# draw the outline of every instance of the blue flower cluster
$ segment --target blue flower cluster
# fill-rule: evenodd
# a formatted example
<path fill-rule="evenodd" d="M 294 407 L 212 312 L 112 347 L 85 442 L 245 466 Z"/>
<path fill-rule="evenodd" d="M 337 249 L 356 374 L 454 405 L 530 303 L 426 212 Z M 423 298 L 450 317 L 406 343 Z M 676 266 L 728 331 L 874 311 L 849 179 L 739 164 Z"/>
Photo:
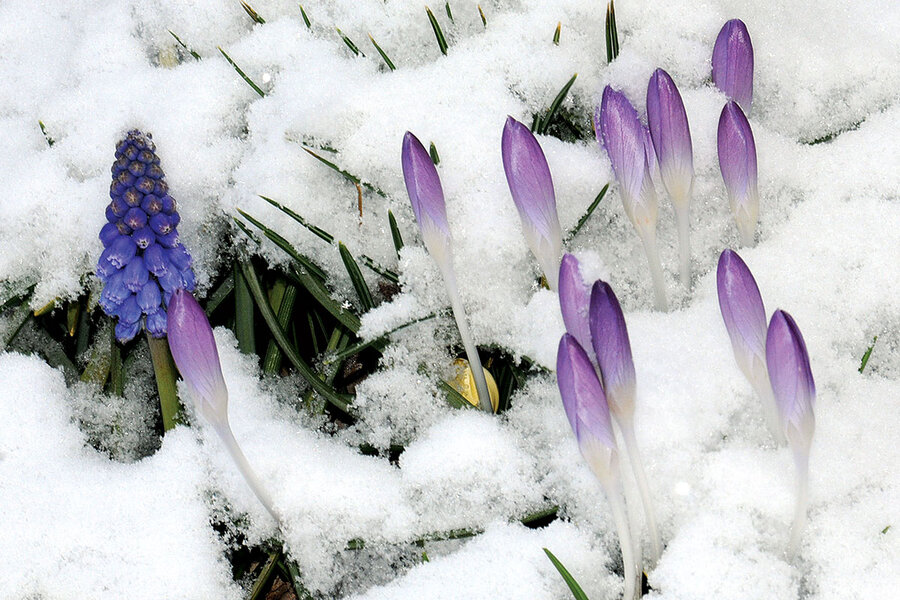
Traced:
<path fill-rule="evenodd" d="M 105 283 L 99 303 L 107 315 L 119 318 L 115 331 L 117 339 L 124 342 L 136 336 L 144 324 L 152 337 L 165 337 L 167 329 L 166 307 L 174 291 L 180 288 L 193 292 L 195 283 L 191 257 L 178 239 L 177 226 L 180 220 L 174 199 L 168 195 L 168 187 L 150 135 L 133 129 L 117 144 L 110 188 L 111 201 L 106 210 L 107 222 L 100 231 L 99 237 L 105 248 L 98 261 L 96 275 Z"/>

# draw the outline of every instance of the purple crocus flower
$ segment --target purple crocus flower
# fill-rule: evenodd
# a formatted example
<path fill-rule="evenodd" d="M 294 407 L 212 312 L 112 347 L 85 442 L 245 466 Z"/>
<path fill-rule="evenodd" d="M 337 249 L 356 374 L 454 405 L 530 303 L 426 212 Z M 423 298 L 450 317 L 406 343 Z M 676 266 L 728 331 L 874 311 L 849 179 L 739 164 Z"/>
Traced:
<path fill-rule="evenodd" d="M 588 354 L 592 361 L 596 364 L 596 358 L 593 354 L 589 321 L 590 289 L 583 279 L 578 260 L 574 255 L 567 253 L 562 258 L 559 270 L 559 285 L 558 292 L 562 316 L 567 332 L 573 336 Z"/>
<path fill-rule="evenodd" d="M 750 112 L 753 93 L 753 81 L 754 59 L 752 43 L 746 26 L 743 21 L 735 18 L 725 23 L 718 35 L 713 49 L 712 60 L 712 79 L 716 86 L 726 95 L 741 105 L 746 112 Z"/>
<path fill-rule="evenodd" d="M 608 154 L 620 191 L 625 211 L 642 241 L 648 260 L 655 296 L 655 304 L 658 310 L 666 310 L 667 304 L 662 267 L 659 259 L 656 238 L 657 210 L 657 199 L 650 175 L 645 150 L 645 132 L 636 110 L 623 93 L 606 85 L 599 110 L 595 114 L 595 129 L 597 138 Z"/>
<path fill-rule="evenodd" d="M 520 216 L 526 241 L 541 267 L 551 289 L 557 289 L 558 263 L 562 247 L 562 234 L 558 218 L 554 191 L 550 171 L 544 154 L 537 140 L 527 126 L 508 116 L 503 132 L 501 146 L 504 169 L 511 194 Z"/>
<path fill-rule="evenodd" d="M 736 221 L 743 244 L 747 246 L 753 246 L 759 211 L 757 160 L 755 144 L 750 124 L 740 107 L 734 101 L 729 101 L 722 110 L 718 126 L 717 144 L 720 168 L 729 198 L 730 205 Z"/>
<path fill-rule="evenodd" d="M 686 112 L 679 92 L 674 82 L 667 72 L 662 69 L 656 69 L 650 79 L 647 91 L 647 108 L 649 128 L 659 165 L 661 179 L 674 205 L 679 234 L 680 259 L 680 272 L 682 283 L 685 287 L 690 287 L 690 244 L 689 240 L 690 222 L 689 214 L 694 172 L 693 166 L 691 137 Z"/>
<path fill-rule="evenodd" d="M 99 237 L 105 248 L 98 261 L 96 274 L 105 283 L 100 305 L 108 315 L 117 318 L 116 335 L 122 343 L 131 339 L 144 327 L 154 339 L 166 336 L 166 305 L 175 289 L 194 290 L 194 278 L 190 256 L 179 242 L 176 227 L 180 219 L 173 199 L 168 194 L 168 187 L 150 135 L 133 130 L 117 144 L 115 161 L 112 167 L 111 201 L 106 211 L 109 222 L 102 228 Z M 152 295 L 144 289 L 149 285 L 155 287 L 158 294 Z M 178 257 L 177 265 L 172 263 L 172 256 Z"/>

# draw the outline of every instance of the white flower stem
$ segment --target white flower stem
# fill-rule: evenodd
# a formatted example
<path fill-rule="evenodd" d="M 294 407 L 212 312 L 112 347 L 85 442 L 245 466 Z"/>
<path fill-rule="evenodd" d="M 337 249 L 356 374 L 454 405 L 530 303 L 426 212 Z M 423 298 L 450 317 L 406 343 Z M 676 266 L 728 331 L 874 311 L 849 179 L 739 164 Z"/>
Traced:
<path fill-rule="evenodd" d="M 668 311 L 668 305 L 666 296 L 665 285 L 661 262 L 659 257 L 655 229 L 644 228 L 638 228 L 639 238 L 641 238 L 647 258 L 652 282 L 654 290 L 655 308 L 660 311 Z"/>
<path fill-rule="evenodd" d="M 796 556 L 799 549 L 802 534 L 807 522 L 808 494 L 809 471 L 808 466 L 808 453 L 800 452 L 795 452 L 796 476 L 796 502 L 794 518 L 791 528 L 791 535 L 787 551 L 788 560 L 793 560 Z"/>
<path fill-rule="evenodd" d="M 763 363 L 760 371 L 755 373 L 750 382 L 761 402 L 767 427 L 776 443 L 782 446 L 786 444 L 786 438 L 783 430 L 769 379 L 765 369 L 765 365 Z"/>
<path fill-rule="evenodd" d="M 248 485 L 262 504 L 280 527 L 283 522 L 282 518 L 275 508 L 272 499 L 246 458 L 239 446 L 227 421 L 214 424 L 215 430 L 225 445 L 235 464 Z"/>
<path fill-rule="evenodd" d="M 690 206 L 689 208 L 690 197 L 685 200 L 675 203 L 675 217 L 677 225 L 679 240 L 680 274 L 680 281 L 686 290 L 690 290 L 691 282 L 691 259 L 690 236 Z"/>
<path fill-rule="evenodd" d="M 629 418 L 619 419 L 620 428 L 641 498 L 651 544 L 651 561 L 649 568 L 654 568 L 659 560 L 661 553 L 661 543 L 653 504 L 646 475 L 634 431 L 633 419 Z"/>
<path fill-rule="evenodd" d="M 625 508 L 622 494 L 617 483 L 604 486 L 611 508 L 619 538 L 624 570 L 624 590 L 623 600 L 635 600 L 640 598 L 641 590 L 640 582 L 641 570 L 637 562 L 632 543 L 631 533 L 626 516 Z"/>

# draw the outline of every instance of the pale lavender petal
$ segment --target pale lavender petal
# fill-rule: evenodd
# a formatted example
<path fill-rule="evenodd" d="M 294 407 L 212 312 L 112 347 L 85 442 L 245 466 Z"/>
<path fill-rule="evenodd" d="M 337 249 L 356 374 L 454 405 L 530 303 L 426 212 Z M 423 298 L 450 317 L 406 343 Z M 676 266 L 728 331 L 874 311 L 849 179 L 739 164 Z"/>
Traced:
<path fill-rule="evenodd" d="M 191 294 L 183 289 L 174 290 L 168 306 L 168 343 L 176 365 L 202 415 L 215 423 L 224 423 L 227 419 L 228 392 L 223 378 L 214 336 L 206 314 Z"/>
<path fill-rule="evenodd" d="M 761 362 L 765 362 L 767 325 L 763 300 L 752 273 L 738 254 L 730 249 L 725 249 L 720 256 L 717 269 L 717 287 L 720 310 L 738 362 L 747 377 L 751 378 L 753 357 L 757 357 Z"/>
<path fill-rule="evenodd" d="M 659 166 L 649 127 L 642 125 L 644 141 L 645 159 L 646 157 L 648 171 L 653 179 L 654 178 L 658 181 L 660 178 Z"/>
<path fill-rule="evenodd" d="M 449 240 L 450 233 L 442 187 L 437 171 L 428 152 L 419 140 L 412 133 L 408 132 L 404 136 L 402 148 L 402 169 L 408 194 L 419 226 L 427 245 L 436 236 Z"/>
<path fill-rule="evenodd" d="M 649 128 L 659 165 L 661 178 L 672 199 L 677 202 L 689 199 L 693 178 L 692 144 L 687 116 L 680 93 L 668 73 L 661 69 L 656 69 L 649 81 L 647 93 L 647 108 Z"/>
<path fill-rule="evenodd" d="M 814 418 L 813 409 L 815 398 L 815 385 L 810 366 L 808 352 L 803 338 L 793 318 L 786 311 L 776 310 L 769 324 L 766 343 L 766 359 L 772 389 L 784 429 L 789 441 L 802 449 L 808 449 L 814 428 Z"/>
<path fill-rule="evenodd" d="M 563 319 L 567 332 L 574 337 L 590 357 L 592 361 L 596 362 L 593 352 L 589 322 L 590 289 L 583 279 L 578 260 L 574 255 L 567 253 L 562 258 L 559 271 L 559 287 L 558 291 L 561 311 Z"/>
<path fill-rule="evenodd" d="M 622 92 L 614 90 L 607 85 L 604 90 L 600 107 L 595 116 L 595 129 L 598 140 L 607 152 L 616 178 L 622 189 L 623 194 L 634 202 L 639 201 L 647 169 L 644 142 L 644 135 L 638 113 Z"/>
<path fill-rule="evenodd" d="M 730 100 L 724 107 L 719 119 L 717 141 L 719 164 L 732 209 L 744 242 L 752 243 L 759 211 L 757 159 L 755 144 L 750 124 L 740 107 Z"/>
<path fill-rule="evenodd" d="M 603 380 L 603 384 L 613 412 L 625 414 L 632 410 L 636 383 L 635 371 L 627 328 L 621 307 L 611 287 L 605 282 L 598 280 L 592 287 L 590 306 L 590 326 L 592 343 L 598 362 Z"/>
<path fill-rule="evenodd" d="M 585 448 L 592 441 L 598 441 L 609 450 L 617 449 L 606 398 L 595 370 L 585 351 L 571 334 L 564 334 L 560 340 L 557 359 L 557 377 L 564 408 L 580 447 Z"/>
<path fill-rule="evenodd" d="M 713 49 L 712 60 L 712 79 L 716 86 L 730 98 L 737 102 L 749 113 L 753 95 L 753 82 L 754 60 L 753 49 L 750 37 L 745 24 L 740 19 L 732 19 L 725 23 L 718 35 Z"/>

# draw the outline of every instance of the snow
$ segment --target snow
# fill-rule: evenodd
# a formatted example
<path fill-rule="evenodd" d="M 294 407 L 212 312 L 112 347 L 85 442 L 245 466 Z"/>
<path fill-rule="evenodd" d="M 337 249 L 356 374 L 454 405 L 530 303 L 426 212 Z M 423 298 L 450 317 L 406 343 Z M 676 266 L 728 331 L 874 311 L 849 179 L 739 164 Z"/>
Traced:
<path fill-rule="evenodd" d="M 223 240 L 239 207 L 273 228 L 327 271 L 336 298 L 356 302 L 337 251 L 258 197 L 270 196 L 401 275 L 401 293 L 363 317 L 362 337 L 367 340 L 436 311 L 438 316 L 395 332 L 378 371 L 357 386 L 358 423 L 327 433 L 319 420 L 296 411 L 301 385 L 265 379 L 227 330 L 217 329 L 235 435 L 287 521 L 281 533 L 240 477 L 217 438 L 197 420 L 145 445 L 156 416 L 143 387 L 130 386 L 121 400 L 73 383 L 38 359 L 6 351 L 0 359 L 0 598 L 239 598 L 248 592 L 231 579 L 228 532 L 260 545 L 277 536 L 300 567 L 307 587 L 327 598 L 566 598 L 570 593 L 540 548 L 553 550 L 594 600 L 621 594 L 621 561 L 608 505 L 577 450 L 551 374 L 536 372 L 501 417 L 448 408 L 436 383 L 449 375 L 457 336 L 439 273 L 419 241 L 400 172 L 400 142 L 406 129 L 438 148 L 460 290 L 476 340 L 552 370 L 562 325 L 556 294 L 542 289 L 502 172 L 499 137 L 507 114 L 528 123 L 577 71 L 566 107 L 585 126 L 604 84 L 621 87 L 642 113 L 647 79 L 657 65 L 667 69 L 681 89 L 692 132 L 696 176 L 692 209 L 693 291 L 677 285 L 677 246 L 671 205 L 660 187 L 659 240 L 673 311 L 655 313 L 643 250 L 622 209 L 616 184 L 568 248 L 580 259 L 585 277 L 610 280 L 625 309 L 638 380 L 636 427 L 666 550 L 649 579 L 652 599 L 889 598 L 900 585 L 900 451 L 896 401 L 900 394 L 900 171 L 900 41 L 900 10 L 889 0 L 805 2 L 621 2 L 616 6 L 621 55 L 606 66 L 601 5 L 586 0 L 482 2 L 487 28 L 471 0 L 452 1 L 453 24 L 437 2 L 433 7 L 451 46 L 442 57 L 421 4 L 346 0 L 304 2 L 313 26 L 307 30 L 294 1 L 258 0 L 250 3 L 268 22 L 255 26 L 236 1 L 112 0 L 91 3 L 7 1 L 0 6 L 0 124 L 0 177 L 7 187 L 0 208 L 0 281 L 18 290 L 36 283 L 32 308 L 91 289 L 115 141 L 134 126 L 151 131 L 182 218 L 179 229 L 195 260 L 201 295 L 233 253 Z M 811 469 L 809 525 L 796 563 L 783 558 L 793 507 L 793 467 L 788 451 L 770 443 L 756 398 L 734 363 L 716 300 L 714 267 L 721 249 L 738 244 L 716 158 L 715 131 L 724 96 L 709 83 L 709 58 L 717 30 L 730 17 L 746 21 L 756 52 L 754 105 L 749 117 L 758 147 L 761 203 L 758 247 L 738 249 L 757 279 L 769 315 L 778 307 L 793 314 L 807 342 L 818 391 Z M 598 144 L 539 136 L 554 178 L 562 228 L 571 228 L 612 174 Z M 383 191 L 386 198 L 365 188 L 360 222 L 356 187 L 303 151 L 304 144 Z M 485 530 L 470 540 L 426 543 L 423 551 L 409 541 L 458 528 Z M 553 504 L 563 518 L 532 530 L 514 521 Z M 397 463 L 358 452 L 361 447 L 407 446 Z M 218 53 L 220 45 L 267 94 L 260 98 Z M 396 215 L 406 246 L 396 261 L 386 211 Z M 367 55 L 355 58 L 333 30 L 339 26 Z M 369 32 L 399 68 L 388 71 L 366 36 Z M 285 254 L 267 241 L 260 252 L 272 263 L 284 262 Z M 204 57 L 199 62 L 180 51 L 169 29 Z M 878 334 L 866 372 L 858 373 L 860 358 Z M 557 22 L 563 23 L 559 47 L 550 42 Z M 41 120 L 55 143 L 49 147 L 37 124 Z M 828 143 L 805 144 L 838 133 Z"/>

